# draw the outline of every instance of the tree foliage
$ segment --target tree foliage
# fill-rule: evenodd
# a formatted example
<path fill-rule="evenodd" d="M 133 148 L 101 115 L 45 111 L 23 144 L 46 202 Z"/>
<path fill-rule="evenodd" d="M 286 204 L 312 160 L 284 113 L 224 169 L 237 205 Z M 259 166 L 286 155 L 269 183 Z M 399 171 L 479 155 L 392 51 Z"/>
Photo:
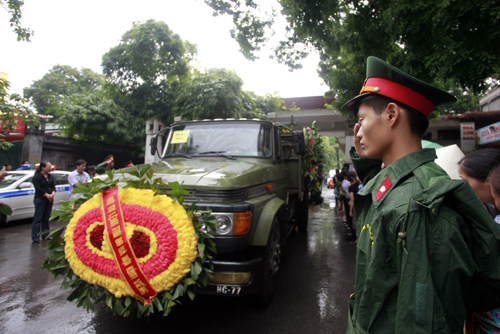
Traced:
<path fill-rule="evenodd" d="M 17 94 L 7 94 L 10 86 L 8 81 L 0 78 L 0 133 L 6 132 L 12 132 L 16 126 L 16 120 L 20 120 L 26 124 L 31 124 L 31 126 L 37 126 L 41 123 L 39 117 L 28 107 L 28 103 Z M 10 143 L 6 142 L 2 135 L 0 134 L 0 149 L 8 149 L 11 145 Z"/>
<path fill-rule="evenodd" d="M 310 48 L 315 48 L 320 54 L 320 74 L 337 98 L 339 109 L 349 99 L 358 94 L 365 77 L 365 63 L 368 56 L 373 55 L 383 59 L 406 72 L 427 82 L 437 85 L 444 84 L 448 80 L 460 85 L 465 95 L 481 93 L 488 88 L 487 79 L 491 77 L 498 78 L 500 71 L 500 7 L 495 0 L 476 1 L 470 0 L 441 1 L 435 0 L 417 2 L 409 0 L 346 1 L 342 0 L 280 0 L 283 15 L 287 18 L 289 35 L 275 50 L 277 59 L 293 68 L 299 68 L 301 60 L 307 55 Z M 205 1 L 218 13 L 234 14 L 228 9 L 241 2 L 237 0 Z M 267 22 L 256 13 L 250 22 Z M 255 10 L 257 6 L 252 2 L 246 6 Z M 235 25 L 235 29 L 245 35 L 244 30 Z"/>
<path fill-rule="evenodd" d="M 82 93 L 76 93 L 61 98 L 59 108 L 57 114 L 58 118 L 56 122 L 61 126 L 64 137 L 75 139 L 83 139 L 92 143 L 101 143 L 103 142 L 112 144 L 131 145 L 137 140 L 141 139 L 141 147 L 144 142 L 138 133 L 133 133 L 129 131 L 129 124 L 137 122 L 126 111 L 109 98 L 104 90 L 100 89 L 88 90 Z"/>
<path fill-rule="evenodd" d="M 439 86 L 440 88 L 451 93 L 451 94 L 457 98 L 457 102 L 456 103 L 438 107 L 437 111 L 441 114 L 457 114 L 464 113 L 470 111 L 476 111 L 480 110 L 479 98 L 475 95 L 469 90 L 464 90 L 457 86 L 453 80 L 447 80 Z"/>
<path fill-rule="evenodd" d="M 99 88 L 104 85 L 105 80 L 103 76 L 87 68 L 83 68 L 79 70 L 73 67 L 66 65 L 56 65 L 47 72 L 41 79 L 34 81 L 32 85 L 23 89 L 24 98 L 29 99 L 35 106 L 38 113 L 46 115 L 55 115 L 58 108 L 57 103 L 60 99 L 75 94 L 84 92 L 89 89 Z"/>
<path fill-rule="evenodd" d="M 111 48 L 103 57 L 102 64 L 104 75 L 127 92 L 137 89 L 145 83 L 151 83 L 156 82 L 161 83 L 177 81 L 181 77 L 187 74 L 190 61 L 196 52 L 195 46 L 182 40 L 179 35 L 173 33 L 166 23 L 151 19 L 145 22 L 134 22 L 132 28 L 123 35 L 119 45 Z"/>
<path fill-rule="evenodd" d="M 340 169 L 343 165 L 345 161 L 345 156 L 336 138 L 334 137 L 321 136 L 322 145 L 323 151 L 323 175 L 327 175 L 331 169 Z"/>
<path fill-rule="evenodd" d="M 237 41 L 240 47 L 240 50 L 245 57 L 250 60 L 254 60 L 258 58 L 255 53 L 260 50 L 260 45 L 267 42 L 266 29 L 271 27 L 274 22 L 275 12 L 265 13 L 265 17 L 263 20 L 261 13 L 257 10 L 258 4 L 251 0 L 246 0 L 244 6 L 240 0 L 233 1 L 213 0 L 205 0 L 205 3 L 214 8 L 214 16 L 228 14 L 232 16 L 233 22 L 235 28 L 230 31 L 231 37 Z"/>
<path fill-rule="evenodd" d="M 252 92 L 248 92 L 255 104 L 258 111 L 263 114 L 266 114 L 270 112 L 275 112 L 281 110 L 281 107 L 284 101 L 275 95 L 270 93 L 266 94 L 265 96 L 261 96 L 257 95 Z"/>
<path fill-rule="evenodd" d="M 189 73 L 189 64 L 196 52 L 196 47 L 171 31 L 166 23 L 149 20 L 145 22 L 135 22 L 130 30 L 123 35 L 120 44 L 110 49 L 107 53 L 103 55 L 102 62 L 103 73 L 107 77 L 109 86 L 107 90 L 113 100 L 119 105 L 133 115 L 136 120 L 144 120 L 155 117 L 168 122 L 172 121 L 171 109 L 174 98 L 174 91 L 179 83 L 186 78 Z M 129 125 L 129 131 L 144 133 L 144 125 L 138 121 Z"/>
<path fill-rule="evenodd" d="M 33 34 L 32 30 L 28 28 L 23 28 L 21 24 L 22 12 L 21 8 L 24 4 L 24 0 L 0 0 L 0 6 L 4 8 L 8 13 L 11 17 L 9 21 L 10 21 L 10 26 L 14 28 L 13 32 L 14 31 L 17 35 L 17 40 L 19 41 L 23 40 L 29 42 L 30 38 Z"/>
<path fill-rule="evenodd" d="M 210 69 L 203 73 L 197 72 L 178 86 L 176 93 L 176 97 L 173 108 L 174 115 L 179 115 L 186 119 L 226 118 L 235 117 L 260 117 L 266 112 L 279 110 L 279 99 L 270 95 L 263 97 L 259 97 L 252 93 L 248 92 L 242 90 L 243 81 L 234 71 L 214 68 Z"/>
<path fill-rule="evenodd" d="M 54 111 L 59 118 L 57 122 L 63 129 L 63 136 L 97 143 L 124 144 L 143 150 L 145 141 L 145 121 L 156 117 L 169 125 L 176 114 L 188 119 L 243 117 L 260 117 L 265 113 L 279 110 L 281 103 L 280 99 L 272 95 L 258 96 L 251 92 L 243 91 L 243 80 L 233 71 L 222 69 L 210 69 L 203 73 L 191 68 L 189 64 L 196 51 L 195 46 L 183 40 L 171 31 L 165 23 L 149 20 L 144 23 L 134 23 L 132 29 L 124 34 L 119 45 L 111 48 L 103 57 L 102 65 L 105 76 L 77 70 L 68 66 L 56 66 L 40 80 L 24 91 L 45 114 Z"/>

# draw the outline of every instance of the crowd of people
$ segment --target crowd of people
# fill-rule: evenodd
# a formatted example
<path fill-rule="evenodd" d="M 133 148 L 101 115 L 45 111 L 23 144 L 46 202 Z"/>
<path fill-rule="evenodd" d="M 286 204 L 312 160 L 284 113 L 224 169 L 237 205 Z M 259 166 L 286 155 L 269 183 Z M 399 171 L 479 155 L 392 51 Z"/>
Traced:
<path fill-rule="evenodd" d="M 355 197 L 358 191 L 362 189 L 363 185 L 361 181 L 357 176 L 355 170 L 349 171 L 349 166 L 347 163 L 341 171 L 336 170 L 335 174 L 332 180 L 336 202 L 336 210 L 342 215 L 342 219 L 346 232 L 346 239 L 354 243 L 356 239 L 356 217 L 354 207 Z"/>

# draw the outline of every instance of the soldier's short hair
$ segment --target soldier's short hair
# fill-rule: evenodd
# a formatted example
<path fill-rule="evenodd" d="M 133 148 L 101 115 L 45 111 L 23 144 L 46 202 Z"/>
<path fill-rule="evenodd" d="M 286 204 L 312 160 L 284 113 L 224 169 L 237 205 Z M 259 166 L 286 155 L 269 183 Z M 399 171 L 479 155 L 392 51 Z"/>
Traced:
<path fill-rule="evenodd" d="M 407 112 L 409 125 L 412 132 L 414 134 L 420 138 L 422 138 L 429 126 L 429 122 L 426 116 L 413 108 L 406 105 L 402 103 L 387 97 L 380 95 L 371 94 L 367 94 L 360 102 L 360 104 L 363 103 L 373 108 L 376 114 L 379 115 L 384 111 L 389 103 L 394 103 Z"/>

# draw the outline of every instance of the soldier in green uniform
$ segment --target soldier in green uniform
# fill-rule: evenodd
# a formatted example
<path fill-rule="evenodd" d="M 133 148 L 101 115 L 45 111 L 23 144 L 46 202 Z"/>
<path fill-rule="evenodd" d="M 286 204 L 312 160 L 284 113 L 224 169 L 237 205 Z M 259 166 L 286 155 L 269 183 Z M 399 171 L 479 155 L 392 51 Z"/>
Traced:
<path fill-rule="evenodd" d="M 404 73 L 376 57 L 368 57 L 367 78 L 359 95 L 346 104 L 347 109 L 356 114 L 358 122 L 355 126 L 355 149 L 351 150 L 352 161 L 365 187 L 356 195 L 355 206 L 357 218 L 357 251 L 355 289 L 349 304 L 348 333 L 462 333 L 466 310 L 485 311 L 499 306 L 497 295 L 500 288 L 500 231 L 466 181 L 452 179 L 434 162 L 436 154 L 434 149 L 421 149 L 421 138 L 428 126 L 427 118 L 435 106 L 456 101 L 453 96 Z"/>
<path fill-rule="evenodd" d="M 107 171 L 113 170 L 114 164 L 114 159 L 113 155 L 108 155 L 102 163 L 98 164 L 95 168 L 96 173 L 101 174 L 106 172 Z"/>

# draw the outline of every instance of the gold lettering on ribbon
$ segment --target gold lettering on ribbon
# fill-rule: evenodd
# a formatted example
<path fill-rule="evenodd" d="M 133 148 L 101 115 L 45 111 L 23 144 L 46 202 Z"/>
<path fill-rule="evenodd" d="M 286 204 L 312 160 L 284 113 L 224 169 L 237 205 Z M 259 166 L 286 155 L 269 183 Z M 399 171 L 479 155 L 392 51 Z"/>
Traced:
<path fill-rule="evenodd" d="M 114 197 L 110 197 L 107 199 L 107 203 L 105 204 L 109 205 L 113 204 L 115 202 L 115 198 Z"/>
<path fill-rule="evenodd" d="M 147 278 L 140 267 L 129 241 L 126 235 L 125 224 L 118 197 L 118 188 L 102 190 L 102 210 L 104 221 L 105 229 L 111 245 L 113 256 L 121 277 L 127 284 L 132 296 L 141 301 L 145 306 L 156 296 L 156 292 L 151 286 Z"/>
<path fill-rule="evenodd" d="M 122 256 L 126 253 L 126 251 L 125 246 L 121 246 L 118 250 L 118 251 L 121 257 Z"/>
<path fill-rule="evenodd" d="M 120 237 L 116 239 L 115 242 L 115 243 L 118 247 L 123 245 L 123 239 Z"/>

